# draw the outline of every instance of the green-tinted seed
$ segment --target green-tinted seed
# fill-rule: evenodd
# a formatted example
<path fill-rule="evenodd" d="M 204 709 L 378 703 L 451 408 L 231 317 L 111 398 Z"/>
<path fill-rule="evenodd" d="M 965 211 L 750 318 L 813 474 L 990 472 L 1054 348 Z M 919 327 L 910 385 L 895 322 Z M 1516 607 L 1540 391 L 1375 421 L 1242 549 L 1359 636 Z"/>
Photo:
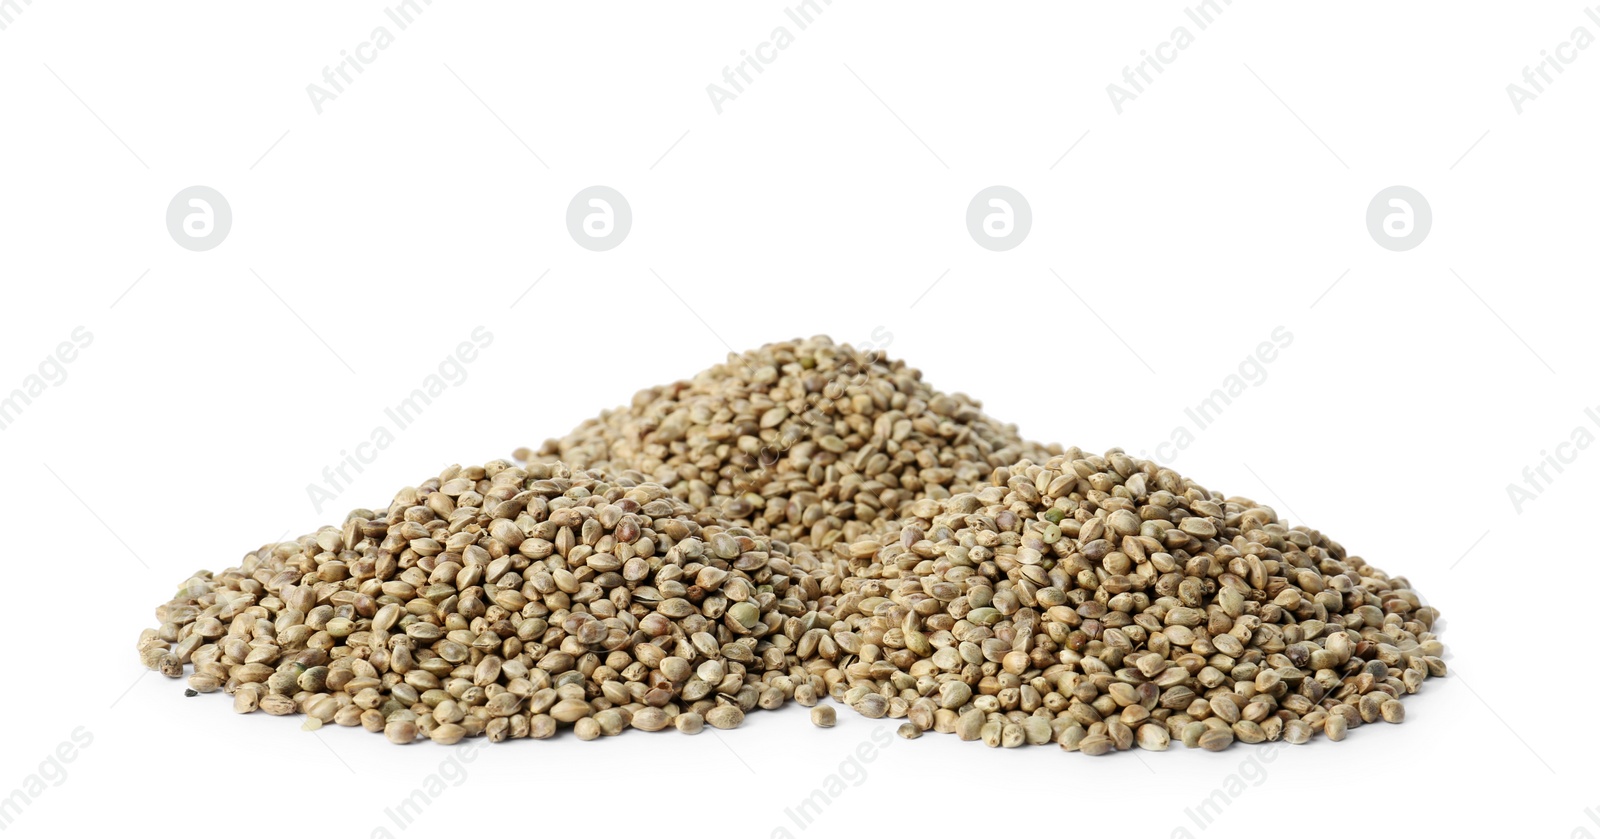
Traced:
<path fill-rule="evenodd" d="M 1227 728 L 1210 728 L 1199 736 L 1197 743 L 1200 748 L 1213 752 L 1222 751 L 1232 744 L 1235 738 L 1233 731 Z"/>
<path fill-rule="evenodd" d="M 1086 735 L 1080 742 L 1078 748 L 1081 753 L 1092 756 L 1099 756 L 1104 755 L 1114 750 L 1114 746 L 1110 738 L 1102 734 Z"/>

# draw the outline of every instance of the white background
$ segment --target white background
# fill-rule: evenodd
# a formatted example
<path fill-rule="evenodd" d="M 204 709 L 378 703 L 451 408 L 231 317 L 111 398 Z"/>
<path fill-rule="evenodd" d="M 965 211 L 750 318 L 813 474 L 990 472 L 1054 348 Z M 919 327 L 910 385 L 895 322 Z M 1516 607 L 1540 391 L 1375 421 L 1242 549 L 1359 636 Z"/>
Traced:
<path fill-rule="evenodd" d="M 0 43 L 0 235 L 4 289 L 0 395 L 22 384 L 77 326 L 94 340 L 0 435 L 7 529 L 2 797 L 81 725 L 94 740 L 6 830 L 24 836 L 270 825 L 331 835 L 479 830 L 646 831 L 657 836 L 817 834 L 938 824 L 962 832 L 1010 825 L 1153 836 L 1275 830 L 1550 835 L 1600 829 L 1593 769 L 1594 490 L 1600 452 L 1585 450 L 1519 511 L 1506 490 L 1600 409 L 1594 338 L 1597 47 L 1584 50 L 1518 115 L 1505 88 L 1590 20 L 1579 3 L 1294 5 L 1237 0 L 1201 32 L 1177 5 L 832 5 L 800 32 L 776 3 L 605 5 L 604 10 L 434 3 L 318 114 L 305 88 L 388 21 L 381 5 L 236 7 L 203 3 L 75 5 L 14 0 Z M 477 463 L 564 433 L 584 417 L 767 341 L 824 333 L 849 342 L 892 333 L 889 351 L 1038 439 L 1149 455 L 1279 325 L 1294 341 L 1172 464 L 1212 488 L 1265 500 L 1417 586 L 1444 613 L 1451 674 L 1407 700 L 1408 721 L 1279 752 L 1207 829 L 1184 814 L 1251 762 L 1255 747 L 1087 758 L 1050 747 L 999 753 L 943 735 L 890 743 L 806 830 L 785 816 L 881 726 L 844 709 L 833 731 L 811 729 L 801 707 L 755 714 L 736 732 L 511 743 L 480 749 L 463 780 L 404 831 L 383 815 L 451 756 L 429 743 L 401 750 L 361 730 L 298 731 L 297 721 L 233 715 L 221 695 L 184 700 L 181 683 L 141 672 L 133 641 L 177 583 L 198 568 L 225 568 L 260 543 L 309 531 L 457 462 Z M 468 372 L 321 514 L 306 492 L 480 325 L 495 337 Z M 617 188 L 633 207 L 632 234 L 607 253 L 580 249 L 564 226 L 568 200 L 594 183 Z M 232 233 L 213 251 L 181 250 L 164 228 L 167 202 L 196 183 L 220 190 L 233 208 Z M 982 250 L 965 231 L 966 203 L 994 183 L 1018 189 L 1032 206 L 1033 231 L 1015 250 Z M 1364 225 L 1368 200 L 1395 183 L 1417 188 L 1432 206 L 1433 230 L 1413 251 L 1380 249 Z M 705 88 L 780 25 L 795 41 L 718 115 Z M 1105 88 L 1183 24 L 1195 39 L 1119 116 Z"/>

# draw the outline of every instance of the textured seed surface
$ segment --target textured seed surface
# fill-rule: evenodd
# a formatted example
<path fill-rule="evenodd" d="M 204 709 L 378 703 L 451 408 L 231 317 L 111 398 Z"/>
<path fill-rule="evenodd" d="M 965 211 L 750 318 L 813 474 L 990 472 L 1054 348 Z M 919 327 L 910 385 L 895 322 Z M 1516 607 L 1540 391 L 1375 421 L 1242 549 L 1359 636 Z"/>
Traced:
<path fill-rule="evenodd" d="M 1201 748 L 1210 751 L 1222 751 L 1232 744 L 1235 738 L 1231 729 L 1225 728 L 1213 728 L 1208 730 L 1199 737 L 1198 744 Z"/>
<path fill-rule="evenodd" d="M 820 607 L 837 593 L 842 559 L 709 516 L 659 483 L 573 470 L 561 464 L 496 462 L 451 468 L 397 493 L 386 508 L 353 510 L 342 524 L 252 551 L 235 567 L 185 579 L 175 598 L 156 610 L 161 626 L 140 636 L 141 661 L 171 677 L 187 676 L 191 691 L 230 693 L 239 713 L 305 714 L 311 726 L 331 723 L 383 732 L 392 742 L 541 739 L 572 726 L 582 741 L 634 730 L 737 728 L 748 708 L 778 709 L 797 693 L 812 698 L 827 689 L 823 673 L 794 654 L 798 637 L 824 625 Z"/>
<path fill-rule="evenodd" d="M 775 343 L 735 356 L 682 382 L 641 391 L 630 404 L 584 423 L 564 437 L 546 444 L 535 457 L 562 461 L 573 467 L 634 470 L 661 480 L 669 490 L 739 526 L 764 529 L 775 539 L 872 556 L 876 535 L 892 532 L 894 523 L 920 501 L 977 488 L 993 470 L 1026 457 L 1041 460 L 1053 453 L 1049 448 L 1022 440 L 1015 427 L 986 416 L 977 402 L 933 389 L 917 370 L 872 351 L 817 338 Z M 849 464 L 853 479 L 830 475 L 829 463 Z M 865 481 L 884 488 L 868 500 L 856 492 Z M 730 434 L 747 435 L 736 446 Z"/>
<path fill-rule="evenodd" d="M 1212 492 L 1171 470 L 1116 450 L 1097 455 L 1073 448 L 1044 460 L 997 468 L 973 490 L 914 504 L 871 557 L 841 549 L 848 572 L 828 630 L 835 640 L 874 638 L 877 662 L 845 671 L 852 689 L 871 696 L 916 683 L 916 693 L 959 715 L 950 728 L 962 739 L 1007 745 L 1005 724 L 993 729 L 994 715 L 1046 715 L 1047 723 L 1082 727 L 1086 733 L 1051 737 L 1069 750 L 1164 749 L 1176 738 L 1188 748 L 1223 750 L 1234 742 L 1304 741 L 1328 729 L 1325 720 L 1337 708 L 1336 738 L 1352 725 L 1404 716 L 1397 697 L 1413 693 L 1434 671 L 1425 656 L 1444 649 L 1432 631 L 1437 616 L 1401 577 L 1391 577 L 1313 529 L 1288 524 L 1272 509 L 1242 497 Z"/>
<path fill-rule="evenodd" d="M 187 682 L 190 692 L 229 694 L 236 709 L 381 732 L 392 742 L 545 739 L 568 727 L 583 741 L 627 732 L 739 728 L 747 713 L 799 702 L 820 727 L 835 723 L 835 701 L 869 718 L 899 720 L 903 738 L 933 731 L 1004 748 L 1049 744 L 1095 756 L 1128 749 L 1225 748 L 1234 742 L 1341 740 L 1352 726 L 1405 719 L 1402 699 L 1448 671 L 1433 609 L 1403 577 L 1391 577 L 1315 529 L 1283 521 L 1271 507 L 1220 492 L 1115 448 L 1101 455 L 1028 442 L 965 396 L 940 393 L 904 363 L 816 338 L 767 345 L 668 386 L 649 389 L 538 450 L 476 466 L 452 466 L 396 493 L 385 507 L 353 510 L 339 523 L 247 553 L 237 566 L 186 578 L 136 642 L 141 665 Z"/>

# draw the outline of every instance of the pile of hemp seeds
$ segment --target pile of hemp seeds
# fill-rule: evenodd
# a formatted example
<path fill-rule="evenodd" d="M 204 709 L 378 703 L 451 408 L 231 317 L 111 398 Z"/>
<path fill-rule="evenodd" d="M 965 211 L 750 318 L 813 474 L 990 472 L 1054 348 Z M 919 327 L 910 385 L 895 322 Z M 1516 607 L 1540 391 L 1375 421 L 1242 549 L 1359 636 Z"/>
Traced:
<path fill-rule="evenodd" d="M 1390 577 L 1314 529 L 1286 523 L 1267 505 L 1209 490 L 1169 469 L 1115 449 L 1102 455 L 1028 441 L 965 395 L 938 392 L 902 362 L 819 337 L 766 345 L 673 384 L 649 389 L 558 439 L 479 466 L 453 466 L 397 493 L 384 509 L 355 509 L 339 524 L 247 553 L 237 567 L 191 575 L 138 638 L 142 663 L 188 685 L 186 694 L 227 693 L 236 712 L 304 717 L 303 727 L 360 726 L 393 742 L 546 739 L 567 728 L 581 741 L 637 731 L 736 729 L 749 713 L 799 702 L 823 728 L 835 724 L 834 701 L 870 718 L 895 718 L 907 739 L 931 730 L 998 747 L 1051 744 L 1090 755 L 1182 745 L 1219 752 L 1235 742 L 1342 740 L 1356 726 L 1404 721 L 1402 698 L 1446 671 L 1434 610 L 1401 577 Z"/>

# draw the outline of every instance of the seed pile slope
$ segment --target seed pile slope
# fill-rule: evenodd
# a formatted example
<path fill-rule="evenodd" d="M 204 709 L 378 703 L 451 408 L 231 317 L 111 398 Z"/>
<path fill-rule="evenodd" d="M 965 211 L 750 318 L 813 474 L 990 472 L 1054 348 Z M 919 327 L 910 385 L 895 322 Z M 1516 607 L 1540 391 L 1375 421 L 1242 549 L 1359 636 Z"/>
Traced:
<path fill-rule="evenodd" d="M 176 678 L 192 662 L 191 690 L 229 692 L 237 712 L 306 713 L 312 726 L 329 722 L 381 731 L 398 744 L 424 737 L 446 743 L 485 733 L 491 740 L 548 737 L 567 724 L 583 739 L 637 729 L 736 727 L 751 708 L 777 708 L 800 691 L 802 701 L 815 690 L 790 641 L 812 628 L 840 580 L 806 573 L 819 567 L 813 555 L 738 527 L 701 524 L 659 484 L 620 482 L 546 463 L 521 467 L 502 460 L 479 467 L 453 467 L 416 487 L 401 490 L 386 511 L 354 510 L 343 524 L 250 553 L 239 567 L 194 575 L 157 614 L 162 625 L 141 635 L 139 647 L 144 664 Z"/>
<path fill-rule="evenodd" d="M 1095 756 L 1127 749 L 1226 748 L 1233 742 L 1340 740 L 1360 724 L 1403 721 L 1401 698 L 1447 670 L 1434 628 L 1438 616 L 1401 577 L 1390 577 L 1315 530 L 1282 522 L 1270 507 L 1213 492 L 1171 470 L 1114 449 L 1103 456 L 1028 443 L 964 396 L 938 393 L 903 363 L 816 338 L 768 345 L 672 385 L 648 390 L 534 454 L 446 471 L 398 492 L 385 510 L 353 510 L 343 523 L 248 553 L 237 567 L 191 575 L 137 642 L 141 661 L 199 693 L 227 692 L 239 713 L 305 714 L 307 726 L 361 726 L 397 742 L 549 738 L 566 726 L 583 740 L 635 730 L 736 728 L 747 712 L 800 702 L 820 727 L 836 722 L 829 696 L 871 718 L 897 718 L 907 739 L 932 730 L 999 747 L 1049 743 Z"/>
<path fill-rule="evenodd" d="M 1172 471 L 1114 450 L 1098 457 L 1074 449 L 1040 464 L 1025 462 L 995 471 L 989 486 L 942 501 L 920 501 L 875 555 L 856 559 L 830 626 L 800 637 L 800 655 L 834 662 L 823 674 L 846 702 L 869 716 L 905 716 L 918 731 L 935 730 L 1005 746 L 1054 742 L 1095 755 L 1136 746 L 1160 751 L 1174 740 L 1218 751 L 1235 740 L 1304 742 L 1317 732 L 1337 741 L 1354 725 L 1404 718 L 1398 697 L 1416 691 L 1428 676 L 1444 675 L 1443 647 L 1430 630 L 1437 616 L 1400 577 L 1389 577 L 1314 530 L 1284 524 L 1271 509 L 1244 498 L 1221 496 Z"/>
<path fill-rule="evenodd" d="M 921 372 L 881 355 L 816 337 L 772 344 L 735 356 L 685 381 L 641 391 L 630 404 L 583 423 L 564 439 L 548 441 L 536 456 L 656 481 L 706 516 L 790 542 L 802 542 L 819 549 L 855 542 L 891 526 L 907 505 L 923 498 L 942 499 L 980 485 L 993 470 L 1027 457 L 1041 461 L 1059 450 L 1023 441 L 1015 427 L 985 416 L 979 403 L 963 395 L 940 393 L 923 380 Z"/>

